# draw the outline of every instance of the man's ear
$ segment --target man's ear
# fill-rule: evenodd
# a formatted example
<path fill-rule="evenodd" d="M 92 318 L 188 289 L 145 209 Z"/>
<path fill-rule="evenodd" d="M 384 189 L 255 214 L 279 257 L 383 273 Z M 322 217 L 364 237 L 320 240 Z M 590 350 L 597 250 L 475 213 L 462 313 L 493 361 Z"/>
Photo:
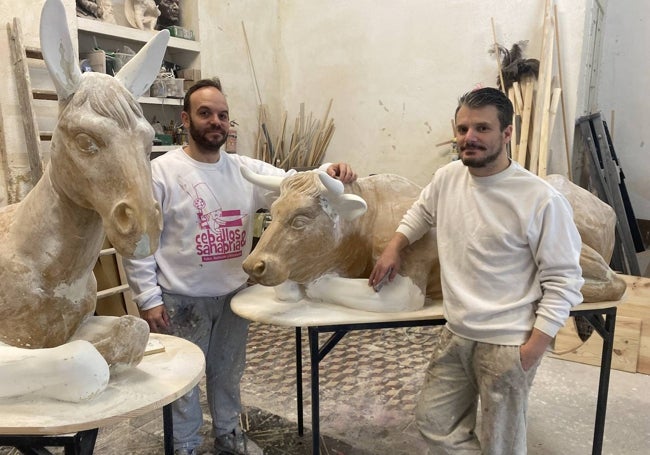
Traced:
<path fill-rule="evenodd" d="M 509 143 L 512 138 L 513 129 L 513 125 L 508 125 L 503 132 L 504 136 L 504 139 L 505 143 Z"/>
<path fill-rule="evenodd" d="M 183 125 L 187 130 L 189 127 L 189 115 L 186 111 L 182 111 L 181 114 L 181 120 L 183 124 Z"/>

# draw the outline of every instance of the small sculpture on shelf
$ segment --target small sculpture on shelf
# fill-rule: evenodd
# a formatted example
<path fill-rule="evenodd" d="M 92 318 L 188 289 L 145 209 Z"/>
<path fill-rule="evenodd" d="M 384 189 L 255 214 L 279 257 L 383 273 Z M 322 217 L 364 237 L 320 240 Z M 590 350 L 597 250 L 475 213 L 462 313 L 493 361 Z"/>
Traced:
<path fill-rule="evenodd" d="M 167 27 L 180 25 L 180 0 L 155 0 L 161 15 L 158 18 L 156 28 L 159 29 L 167 28 Z"/>
<path fill-rule="evenodd" d="M 126 0 L 124 4 L 125 14 L 127 21 L 132 27 L 144 30 L 154 30 L 159 16 L 160 16 L 160 12 L 154 0 Z"/>
<path fill-rule="evenodd" d="M 76 6 L 77 16 L 90 16 L 101 20 L 105 22 L 115 23 L 113 12 L 112 0 L 76 0 Z"/>

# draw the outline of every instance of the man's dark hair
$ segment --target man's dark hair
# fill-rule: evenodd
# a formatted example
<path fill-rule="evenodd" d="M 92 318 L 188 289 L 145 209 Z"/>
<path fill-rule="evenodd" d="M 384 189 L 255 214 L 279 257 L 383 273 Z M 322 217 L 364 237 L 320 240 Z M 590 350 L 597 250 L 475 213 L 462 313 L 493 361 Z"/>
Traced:
<path fill-rule="evenodd" d="M 223 93 L 221 83 L 218 77 L 214 77 L 212 78 L 202 79 L 198 81 L 187 90 L 185 94 L 184 99 L 183 110 L 188 113 L 190 113 L 190 98 L 193 93 L 198 90 L 205 87 L 213 87 Z"/>
<path fill-rule="evenodd" d="M 456 116 L 459 110 L 463 106 L 473 109 L 481 108 L 487 106 L 494 106 L 498 112 L 498 118 L 500 123 L 501 131 L 505 130 L 506 127 L 512 124 L 514 110 L 511 102 L 503 92 L 495 88 L 486 87 L 474 90 L 466 93 L 460 97 L 455 113 Z"/>

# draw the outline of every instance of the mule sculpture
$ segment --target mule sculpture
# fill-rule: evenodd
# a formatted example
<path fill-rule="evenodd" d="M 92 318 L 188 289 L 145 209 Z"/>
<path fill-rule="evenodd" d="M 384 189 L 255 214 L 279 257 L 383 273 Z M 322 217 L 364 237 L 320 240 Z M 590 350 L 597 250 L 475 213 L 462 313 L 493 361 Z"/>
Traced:
<path fill-rule="evenodd" d="M 162 225 L 160 209 L 153 197 L 149 156 L 154 133 L 135 98 L 146 91 L 156 76 L 166 48 L 169 32 L 161 31 L 114 78 L 104 74 L 80 72 L 67 28 L 65 13 L 61 0 L 47 0 L 43 6 L 40 30 L 43 57 L 57 90 L 60 106 L 58 122 L 52 136 L 51 159 L 41 179 L 21 202 L 0 209 L 0 376 L 0 398 L 24 395 L 49 397 L 67 401 L 78 401 L 94 396 L 107 386 L 111 369 L 136 365 L 142 358 L 149 334 L 147 322 L 133 316 L 113 317 L 95 316 L 96 286 L 93 269 L 106 235 L 118 252 L 127 257 L 146 257 L 156 250 Z"/>
<path fill-rule="evenodd" d="M 242 174 L 250 181 L 280 195 L 271 207 L 272 221 L 242 266 L 254 281 L 269 286 L 276 286 L 276 296 L 283 300 L 298 300 L 305 295 L 313 299 L 369 311 L 388 312 L 417 310 L 423 306 L 426 298 L 441 298 L 441 289 L 435 235 L 433 230 L 403 251 L 401 271 L 393 282 L 376 293 L 366 282 L 376 261 L 394 232 L 404 213 L 419 195 L 420 188 L 402 177 L 386 174 L 360 178 L 354 184 L 345 185 L 323 173 L 303 172 L 286 178 L 254 175 L 251 171 L 242 168 Z M 585 301 L 618 300 L 625 291 L 625 282 L 607 266 L 613 250 L 615 218 L 613 209 L 590 193 L 560 176 L 554 175 L 546 180 L 567 197 L 574 210 L 574 219 L 582 237 L 581 264 L 585 281 L 582 291 Z"/>

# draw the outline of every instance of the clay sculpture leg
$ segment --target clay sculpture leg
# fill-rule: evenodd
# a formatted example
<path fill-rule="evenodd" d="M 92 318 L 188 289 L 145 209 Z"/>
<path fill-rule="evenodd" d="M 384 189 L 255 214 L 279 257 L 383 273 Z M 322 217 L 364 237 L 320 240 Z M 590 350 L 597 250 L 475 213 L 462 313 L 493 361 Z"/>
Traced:
<path fill-rule="evenodd" d="M 109 316 L 90 316 L 80 326 L 70 340 L 85 340 L 93 344 L 106 361 L 112 368 L 116 366 L 135 366 L 140 362 L 144 354 L 149 334 L 148 324 L 142 319 L 129 315 L 119 317 Z"/>
<path fill-rule="evenodd" d="M 392 282 L 383 286 L 379 292 L 375 292 L 373 288 L 368 285 L 368 278 L 345 278 L 332 274 L 325 274 L 307 285 L 307 296 L 313 300 L 336 304 L 364 311 L 388 313 L 392 312 L 415 311 L 423 308 L 425 297 L 420 288 L 408 277 L 397 275 Z"/>
<path fill-rule="evenodd" d="M 617 275 L 608 265 L 600 254 L 583 242 L 580 257 L 580 264 L 582 268 L 582 274 L 585 282 L 581 290 L 584 302 L 615 301 L 620 299 L 624 293 L 626 288 L 626 284 L 624 280 Z"/>
<path fill-rule="evenodd" d="M 38 349 L 19 348 L 0 343 L 0 398 L 5 398 L 26 395 L 51 398 L 63 401 L 76 402 L 88 399 L 103 391 L 107 386 L 110 374 L 108 364 L 90 342 L 78 340 L 54 348 Z"/>

